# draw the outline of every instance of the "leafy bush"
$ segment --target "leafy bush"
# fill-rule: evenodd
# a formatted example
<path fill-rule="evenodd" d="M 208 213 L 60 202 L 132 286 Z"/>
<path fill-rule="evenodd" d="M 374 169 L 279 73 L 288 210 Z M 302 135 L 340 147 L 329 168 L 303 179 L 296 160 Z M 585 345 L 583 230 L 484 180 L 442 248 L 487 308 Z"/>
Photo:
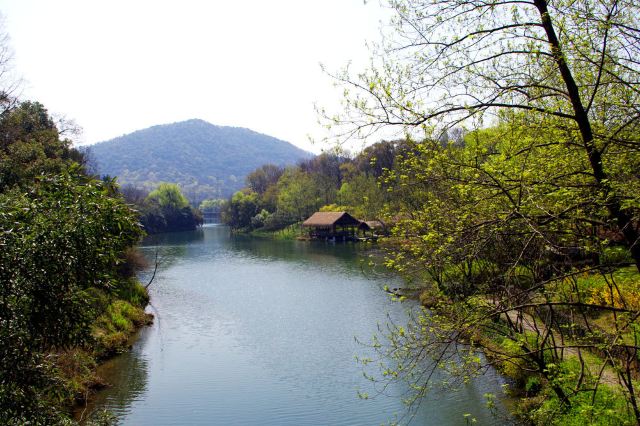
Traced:
<path fill-rule="evenodd" d="M 633 260 L 627 248 L 620 246 L 613 247 L 608 247 L 604 249 L 600 260 L 603 265 L 611 265 L 632 264 Z"/>
<path fill-rule="evenodd" d="M 126 248 L 136 243 L 142 234 L 134 213 L 118 198 L 113 196 L 106 184 L 78 173 L 78 169 L 72 167 L 70 171 L 54 176 L 39 176 L 35 185 L 26 190 L 16 188 L 0 194 L 0 295 L 0 423 L 20 422 L 53 423 L 57 412 L 55 401 L 49 398 L 52 389 L 56 389 L 53 366 L 44 356 L 45 352 L 71 346 L 82 346 L 91 340 L 89 324 L 93 322 L 107 298 L 122 290 L 117 270 L 123 259 Z"/>
<path fill-rule="evenodd" d="M 563 406 L 555 396 L 550 394 L 540 407 L 529 413 L 529 420 L 538 425 L 585 426 L 583 425 L 612 426 L 635 425 L 636 421 L 632 413 L 628 408 L 626 399 L 620 394 L 613 391 L 605 385 L 601 384 L 594 400 L 592 392 L 582 392 L 573 397 L 571 407 Z"/>

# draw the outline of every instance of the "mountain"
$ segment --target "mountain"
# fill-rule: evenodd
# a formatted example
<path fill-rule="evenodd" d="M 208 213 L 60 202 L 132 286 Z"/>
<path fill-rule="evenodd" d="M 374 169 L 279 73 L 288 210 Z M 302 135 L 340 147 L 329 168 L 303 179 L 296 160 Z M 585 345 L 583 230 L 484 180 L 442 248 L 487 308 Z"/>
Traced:
<path fill-rule="evenodd" d="M 130 184 L 147 189 L 154 189 L 160 181 L 178 183 L 187 197 L 195 204 L 206 198 L 226 197 L 243 187 L 246 175 L 261 165 L 269 163 L 282 166 L 294 164 L 313 155 L 285 141 L 244 128 L 217 126 L 198 119 L 155 126 L 89 146 L 90 158 L 96 162 L 97 174 L 116 176 L 121 185 Z"/>

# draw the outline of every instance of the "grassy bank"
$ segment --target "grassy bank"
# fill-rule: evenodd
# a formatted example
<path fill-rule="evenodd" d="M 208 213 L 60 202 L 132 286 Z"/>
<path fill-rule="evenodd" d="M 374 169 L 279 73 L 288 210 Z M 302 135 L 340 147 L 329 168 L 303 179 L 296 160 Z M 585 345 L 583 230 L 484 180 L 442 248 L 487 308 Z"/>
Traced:
<path fill-rule="evenodd" d="M 129 349 L 131 338 L 139 328 L 149 324 L 153 321 L 153 316 L 143 311 L 149 300 L 147 291 L 135 278 L 130 278 L 120 286 L 118 294 L 110 297 L 105 293 L 94 289 L 91 297 L 93 306 L 103 311 L 90 326 L 92 339 L 83 347 L 74 347 L 49 353 L 48 357 L 56 386 L 49 390 L 51 402 L 60 407 L 61 411 L 70 414 L 74 406 L 83 406 L 97 390 L 109 385 L 96 374 L 99 363 Z"/>
<path fill-rule="evenodd" d="M 267 238 L 277 240 L 294 240 L 308 237 L 305 231 L 302 227 L 300 223 L 296 223 L 288 226 L 282 229 L 272 230 L 268 230 L 261 229 L 255 230 L 248 232 L 249 235 L 260 238 Z"/>

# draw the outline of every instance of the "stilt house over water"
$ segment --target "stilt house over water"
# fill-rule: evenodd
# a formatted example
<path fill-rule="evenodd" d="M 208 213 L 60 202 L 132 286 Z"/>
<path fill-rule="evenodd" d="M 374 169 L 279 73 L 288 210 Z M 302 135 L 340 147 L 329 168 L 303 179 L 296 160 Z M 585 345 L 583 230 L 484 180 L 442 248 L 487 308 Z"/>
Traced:
<path fill-rule="evenodd" d="M 301 224 L 305 227 L 309 228 L 309 235 L 311 238 L 341 241 L 355 240 L 357 230 L 361 222 L 346 212 L 316 212 Z"/>

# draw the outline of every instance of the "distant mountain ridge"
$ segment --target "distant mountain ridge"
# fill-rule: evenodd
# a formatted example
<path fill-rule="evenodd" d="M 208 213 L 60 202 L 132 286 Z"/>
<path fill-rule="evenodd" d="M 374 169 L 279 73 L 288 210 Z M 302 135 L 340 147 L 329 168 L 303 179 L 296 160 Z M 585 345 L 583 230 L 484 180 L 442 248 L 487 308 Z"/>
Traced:
<path fill-rule="evenodd" d="M 154 126 L 90 146 L 91 157 L 96 161 L 97 172 L 102 175 L 117 176 L 121 185 L 129 184 L 152 190 L 160 182 L 172 182 L 180 184 L 186 196 L 195 204 L 206 198 L 226 197 L 243 187 L 246 175 L 261 165 L 269 163 L 282 166 L 295 164 L 314 155 L 285 141 L 244 128 L 217 126 L 200 119 L 193 119 L 185 121 Z"/>

